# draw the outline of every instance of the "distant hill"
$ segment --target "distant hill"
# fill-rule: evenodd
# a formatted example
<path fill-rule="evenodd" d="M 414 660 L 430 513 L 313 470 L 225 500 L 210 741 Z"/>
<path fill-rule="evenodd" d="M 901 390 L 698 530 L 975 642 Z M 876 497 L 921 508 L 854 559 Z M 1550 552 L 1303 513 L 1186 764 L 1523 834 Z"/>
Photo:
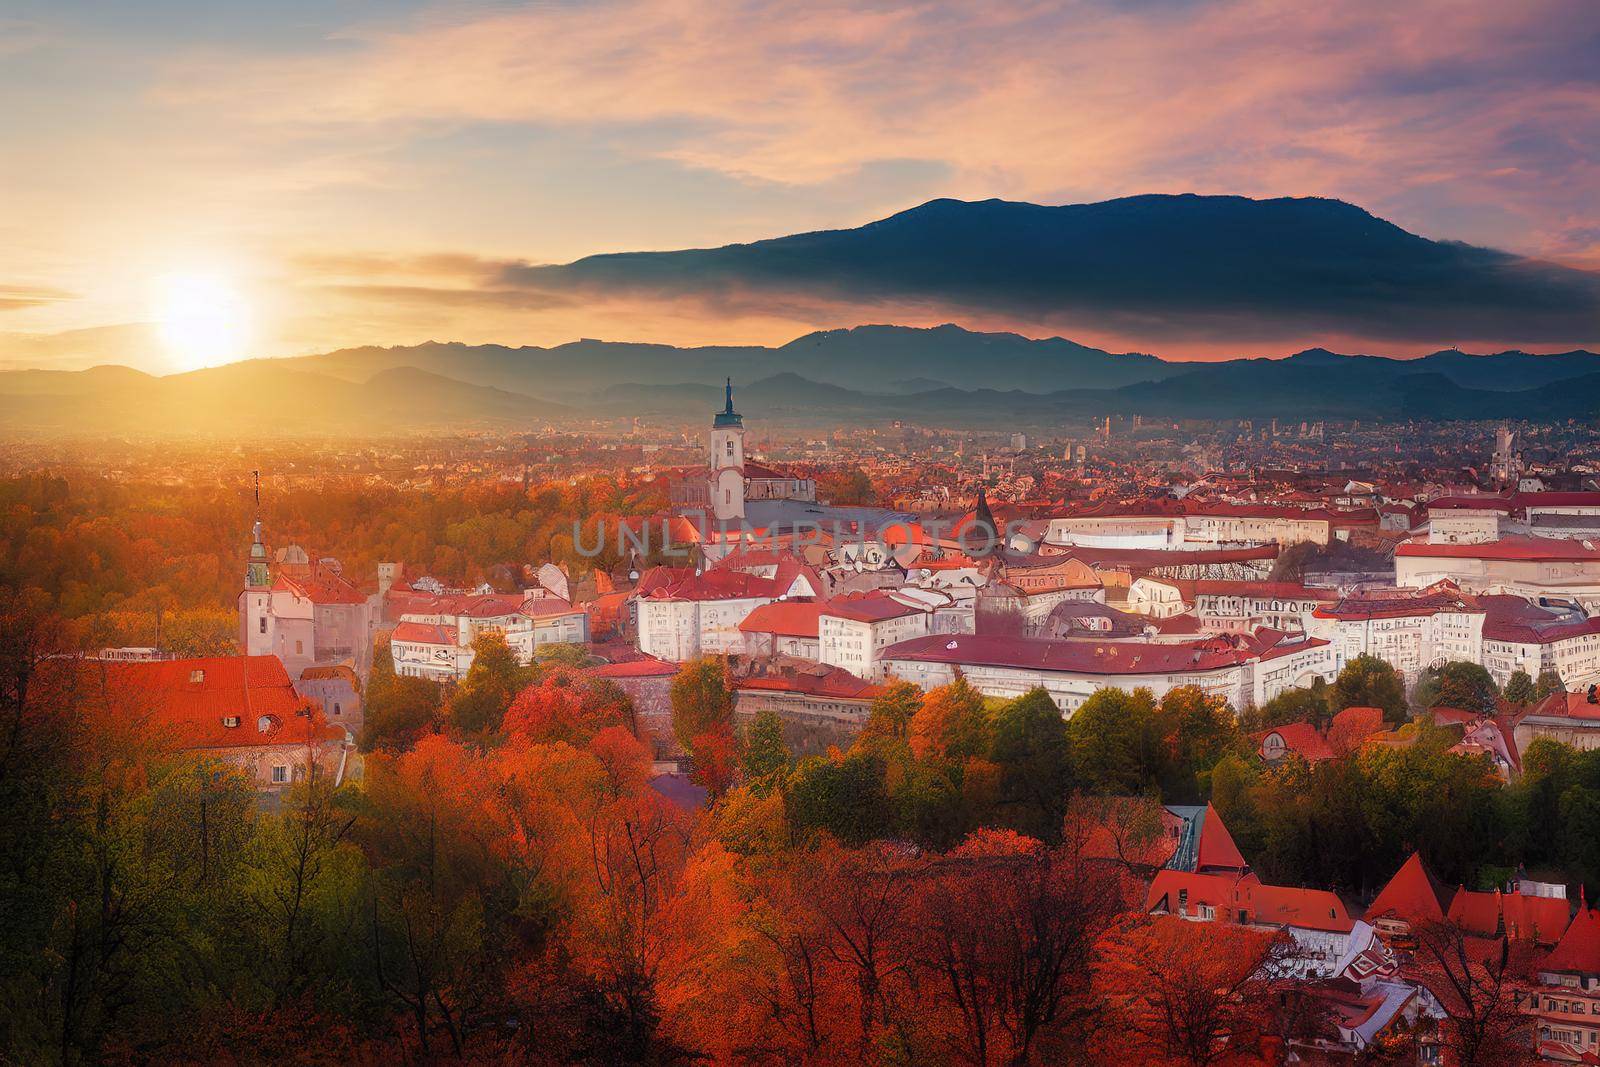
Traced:
<path fill-rule="evenodd" d="M 298 369 L 289 361 L 250 361 L 159 378 L 122 368 L 101 367 L 79 372 L 0 372 L 0 430 L 67 433 L 188 433 L 214 434 L 300 432 L 379 434 L 424 429 L 510 424 L 533 426 L 566 413 L 568 409 L 524 395 L 466 383 L 412 367 L 388 368 L 359 383 Z"/>
<path fill-rule="evenodd" d="M 741 410 L 774 423 L 878 422 L 893 419 L 973 426 L 1022 425 L 1047 427 L 1066 419 L 1125 413 L 1174 418 L 1582 418 L 1600 415 L 1600 356 L 1590 352 L 1467 354 L 1450 350 L 1411 360 L 1307 350 L 1279 360 L 1241 359 L 1212 363 L 1168 362 L 1151 355 L 1108 353 L 1059 338 L 1036 340 L 945 326 L 932 329 L 873 326 L 809 334 L 781 347 L 691 348 L 585 340 L 549 349 L 444 343 L 388 348 L 361 348 L 284 360 L 256 360 L 161 378 L 110 365 L 81 371 L 0 371 L 0 430 L 121 433 L 166 428 L 207 433 L 320 432 L 368 434 L 480 426 L 536 427 L 552 420 L 638 414 L 693 423 L 721 405 L 721 380 L 733 376 Z"/>
<path fill-rule="evenodd" d="M 1216 339 L 1334 334 L 1413 340 L 1432 337 L 1507 338 L 1555 344 L 1594 341 L 1600 319 L 1600 274 L 1526 259 L 1501 251 L 1421 237 L 1345 202 L 1314 197 L 1265 199 L 1187 194 L 1134 196 L 1097 203 L 1048 206 L 991 199 L 975 203 L 941 198 L 859 227 L 797 234 L 715 248 L 596 255 L 563 265 L 512 268 L 504 280 L 558 298 L 699 299 L 711 307 L 769 308 L 774 302 L 813 301 L 854 309 L 901 305 L 944 308 L 954 317 L 979 312 L 1037 324 L 1067 322 L 1150 338 Z"/>

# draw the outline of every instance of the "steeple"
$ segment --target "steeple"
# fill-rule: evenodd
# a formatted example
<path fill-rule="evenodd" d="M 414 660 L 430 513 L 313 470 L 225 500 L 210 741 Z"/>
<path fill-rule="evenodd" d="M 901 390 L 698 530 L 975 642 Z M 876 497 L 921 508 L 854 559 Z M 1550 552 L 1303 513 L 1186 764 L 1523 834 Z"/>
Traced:
<path fill-rule="evenodd" d="M 253 540 L 250 548 L 246 576 L 246 587 L 251 588 L 265 588 L 271 585 L 266 549 L 262 537 L 262 525 L 260 511 L 259 470 L 252 472 L 254 480 L 254 498 L 256 515 L 253 525 Z"/>
<path fill-rule="evenodd" d="M 713 427 L 742 427 L 742 417 L 735 411 L 733 406 L 731 376 L 725 380 L 725 409 L 715 415 Z"/>

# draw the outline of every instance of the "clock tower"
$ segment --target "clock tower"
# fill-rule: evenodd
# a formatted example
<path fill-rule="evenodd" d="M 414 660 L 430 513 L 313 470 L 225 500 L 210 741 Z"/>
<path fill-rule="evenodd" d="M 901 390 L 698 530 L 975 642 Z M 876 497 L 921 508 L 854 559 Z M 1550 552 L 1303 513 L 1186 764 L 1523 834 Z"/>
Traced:
<path fill-rule="evenodd" d="M 726 401 L 724 410 L 715 415 L 710 442 L 711 455 L 710 494 L 713 516 L 721 523 L 743 520 L 745 516 L 744 433 L 742 418 L 733 408 L 731 377 L 726 382 Z"/>

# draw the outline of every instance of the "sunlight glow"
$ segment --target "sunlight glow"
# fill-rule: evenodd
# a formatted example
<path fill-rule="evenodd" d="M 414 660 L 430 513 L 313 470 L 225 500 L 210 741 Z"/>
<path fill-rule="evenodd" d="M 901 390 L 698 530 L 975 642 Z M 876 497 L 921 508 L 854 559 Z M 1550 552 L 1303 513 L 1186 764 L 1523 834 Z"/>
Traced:
<path fill-rule="evenodd" d="M 209 273 L 173 273 L 158 278 L 154 315 L 171 358 L 180 370 L 191 370 L 233 361 L 245 357 L 249 332 L 249 309 L 237 290 L 225 278 Z"/>

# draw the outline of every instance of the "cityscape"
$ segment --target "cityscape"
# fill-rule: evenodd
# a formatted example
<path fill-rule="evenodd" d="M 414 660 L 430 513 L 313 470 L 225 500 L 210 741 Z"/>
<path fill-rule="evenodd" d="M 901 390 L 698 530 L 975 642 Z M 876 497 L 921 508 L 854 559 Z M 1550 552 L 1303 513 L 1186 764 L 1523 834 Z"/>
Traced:
<path fill-rule="evenodd" d="M 28 117 L 0 134 L 31 165 L 0 175 L 0 196 L 23 206 L 0 258 L 0 1064 L 1425 1065 L 1600 1064 L 1600 214 L 1600 10 L 1580 2 L 1312 6 L 1250 3 L 1025 5 L 692 3 L 205 5 L 173 0 L 136 15 L 73 2 L 0 12 L 0 97 Z"/>

